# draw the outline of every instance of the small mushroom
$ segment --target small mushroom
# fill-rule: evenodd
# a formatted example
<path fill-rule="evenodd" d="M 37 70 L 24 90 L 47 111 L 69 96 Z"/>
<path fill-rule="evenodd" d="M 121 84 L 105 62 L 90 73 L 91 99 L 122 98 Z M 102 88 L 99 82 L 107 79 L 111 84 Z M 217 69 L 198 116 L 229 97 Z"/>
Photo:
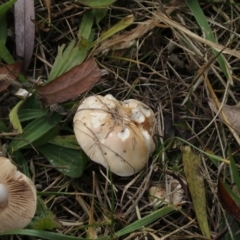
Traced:
<path fill-rule="evenodd" d="M 167 184 L 169 189 L 167 192 L 166 188 L 162 185 L 158 185 L 150 187 L 149 192 L 149 197 L 150 201 L 155 208 L 159 207 L 165 204 L 172 204 L 176 206 L 182 205 L 184 196 L 184 191 L 181 185 L 178 180 L 171 178 Z"/>
<path fill-rule="evenodd" d="M 35 187 L 32 181 L 26 176 L 17 170 L 16 166 L 13 165 L 9 159 L 0 156 L 0 233 L 11 230 L 23 228 L 28 225 L 34 216 L 36 209 L 37 200 Z"/>
<path fill-rule="evenodd" d="M 74 117 L 74 130 L 77 140 L 84 152 L 88 155 L 90 159 L 102 165 L 116 174 L 120 176 L 130 176 L 142 170 L 146 165 L 148 163 L 149 157 L 155 150 L 155 144 L 152 138 L 152 136 L 154 129 L 155 119 L 153 111 L 148 106 L 141 102 L 133 99 L 123 101 L 119 101 L 109 94 L 105 96 L 96 95 L 86 98 L 79 107 Z"/>

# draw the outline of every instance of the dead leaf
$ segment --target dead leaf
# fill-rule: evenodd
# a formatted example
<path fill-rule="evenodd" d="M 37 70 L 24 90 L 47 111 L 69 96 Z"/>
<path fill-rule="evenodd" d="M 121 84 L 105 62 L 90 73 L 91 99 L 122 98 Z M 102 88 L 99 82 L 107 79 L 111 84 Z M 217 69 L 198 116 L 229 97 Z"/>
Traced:
<path fill-rule="evenodd" d="M 81 64 L 76 66 L 47 84 L 43 86 L 38 87 L 38 92 L 43 101 L 49 104 L 54 104 L 63 102 L 73 98 L 77 96 L 91 88 L 96 82 L 98 82 L 101 76 L 101 72 L 96 63 L 94 58 L 90 58 Z"/>
<path fill-rule="evenodd" d="M 166 28 L 167 26 L 163 24 L 160 24 L 158 20 L 154 17 L 152 19 L 139 23 L 138 23 L 137 27 L 131 30 L 118 35 L 115 35 L 111 38 L 103 42 L 102 43 L 100 47 L 96 49 L 94 53 L 98 53 L 103 51 L 107 49 L 118 50 L 129 48 L 134 42 L 137 39 L 141 37 L 157 26 L 159 27 Z"/>
<path fill-rule="evenodd" d="M 51 24 L 51 7 L 52 1 L 50 0 L 43 0 L 44 4 L 45 5 L 47 9 L 48 15 L 49 27 Z"/>
<path fill-rule="evenodd" d="M 35 18 L 34 0 L 18 0 L 17 1 L 14 5 L 15 25 L 15 33 L 16 39 L 15 37 L 16 45 L 16 51 L 18 56 L 23 58 L 24 60 L 24 69 L 25 71 L 28 67 L 30 63 L 32 57 L 34 45 L 35 31 L 35 26 L 33 22 Z"/>
<path fill-rule="evenodd" d="M 238 103 L 238 104 L 230 106 L 225 104 L 223 104 L 222 110 L 223 110 L 226 116 L 229 123 L 229 124 L 226 122 L 225 121 L 220 112 L 219 116 L 220 118 L 226 125 L 230 125 L 230 127 L 231 127 L 239 133 L 240 133 L 240 123 L 239 119 L 240 111 L 240 103 Z M 210 107 L 213 112 L 217 113 L 218 111 L 214 102 L 212 99 L 208 99 L 208 103 Z"/>
<path fill-rule="evenodd" d="M 228 192 L 224 186 L 221 178 L 219 176 L 218 181 L 218 192 L 220 200 L 225 210 L 234 217 L 240 222 L 240 209 L 237 205 L 236 203 Z"/>
<path fill-rule="evenodd" d="M 203 176 L 201 175 L 200 168 L 201 162 L 200 157 L 192 152 L 190 146 L 186 146 L 182 148 L 183 155 L 182 160 L 183 158 L 184 170 L 185 174 L 192 200 L 194 209 L 198 223 L 202 232 L 203 236 L 207 238 L 208 239 L 210 239 L 210 231 L 208 221 L 207 211 L 206 196 Z"/>
<path fill-rule="evenodd" d="M 11 85 L 15 85 L 18 83 L 15 81 L 18 75 L 20 74 L 22 66 L 23 65 L 22 62 L 18 62 L 16 63 L 5 65 L 0 67 L 0 92 L 4 91 L 5 90 Z"/>

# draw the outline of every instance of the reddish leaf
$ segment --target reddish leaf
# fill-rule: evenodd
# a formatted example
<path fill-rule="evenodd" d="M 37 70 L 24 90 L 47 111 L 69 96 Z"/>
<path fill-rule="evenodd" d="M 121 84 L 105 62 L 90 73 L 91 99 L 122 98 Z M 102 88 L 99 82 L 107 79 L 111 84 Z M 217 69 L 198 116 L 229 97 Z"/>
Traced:
<path fill-rule="evenodd" d="M 237 219 L 239 222 L 240 220 L 240 209 L 237 205 L 236 203 L 228 192 L 224 186 L 220 177 L 218 179 L 218 191 L 219 197 L 223 206 L 227 212 Z"/>
<path fill-rule="evenodd" d="M 19 75 L 21 71 L 22 65 L 23 65 L 22 62 L 18 62 L 16 63 L 5 65 L 0 67 L 0 92 L 5 91 L 3 90 L 7 89 L 10 84 L 13 84 L 13 81 L 15 81 L 17 77 L 17 75 Z"/>
<path fill-rule="evenodd" d="M 35 31 L 35 26 L 33 22 L 35 18 L 34 0 L 17 0 L 17 1 L 14 6 L 15 24 L 16 47 L 17 54 L 18 56 L 23 58 L 24 60 L 24 70 L 26 70 L 30 63 L 33 52 L 34 45 Z"/>
<path fill-rule="evenodd" d="M 38 92 L 40 96 L 47 104 L 51 104 L 60 103 L 76 97 L 85 91 L 89 89 L 99 80 L 101 76 L 101 72 L 93 58 L 91 58 L 81 64 L 76 66 L 62 75 L 58 77 L 54 80 L 47 84 L 38 88 Z"/>

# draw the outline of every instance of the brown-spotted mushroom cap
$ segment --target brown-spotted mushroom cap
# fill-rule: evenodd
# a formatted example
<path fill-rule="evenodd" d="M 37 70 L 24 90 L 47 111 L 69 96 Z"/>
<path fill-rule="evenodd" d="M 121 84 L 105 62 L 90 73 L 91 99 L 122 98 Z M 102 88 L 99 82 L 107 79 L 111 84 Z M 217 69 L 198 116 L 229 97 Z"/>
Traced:
<path fill-rule="evenodd" d="M 36 191 L 35 187 L 32 181 L 26 176 L 17 170 L 16 166 L 13 165 L 9 159 L 0 156 L 0 233 L 14 229 L 18 229 L 23 228 L 29 224 L 33 217 L 36 211 L 36 206 L 37 202 Z"/>
<path fill-rule="evenodd" d="M 155 149 L 155 145 L 152 136 L 153 127 L 155 122 L 154 112 L 145 104 L 135 100 L 118 101 L 111 95 L 109 94 L 105 96 L 96 95 L 86 98 L 79 107 L 74 117 L 74 130 L 77 140 L 81 147 L 91 160 L 99 163 L 119 176 L 130 176 L 142 170 L 146 165 L 148 163 L 149 157 Z"/>

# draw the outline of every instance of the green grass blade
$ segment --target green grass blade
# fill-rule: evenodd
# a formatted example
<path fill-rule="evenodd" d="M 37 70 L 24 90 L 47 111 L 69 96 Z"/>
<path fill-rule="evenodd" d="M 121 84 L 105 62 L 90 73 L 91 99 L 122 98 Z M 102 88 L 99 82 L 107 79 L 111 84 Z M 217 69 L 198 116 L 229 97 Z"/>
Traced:
<path fill-rule="evenodd" d="M 9 64 L 14 63 L 14 60 L 12 56 L 8 50 L 5 45 L 0 44 L 0 58 L 2 58 L 5 62 Z M 0 22 L 2 21 L 0 17 Z M 1 27 L 1 23 L 0 25 Z"/>
<path fill-rule="evenodd" d="M 224 183 L 222 183 L 228 193 L 231 197 L 238 205 L 239 207 L 240 205 L 240 199 L 238 195 L 238 194 L 235 193 L 228 185 L 223 182 Z"/>
<path fill-rule="evenodd" d="M 47 111 L 39 109 L 20 109 L 18 115 L 20 121 L 23 122 L 27 121 L 41 117 L 45 116 L 47 115 Z"/>
<path fill-rule="evenodd" d="M 43 200 L 38 195 L 37 208 L 35 216 L 27 227 L 35 230 L 52 230 L 58 228 L 56 229 L 61 229 L 62 227 L 60 223 L 56 217 L 47 207 Z"/>
<path fill-rule="evenodd" d="M 11 6 L 17 1 L 15 0 L 11 0 L 5 3 L 0 6 L 0 24 L 1 22 L 0 27 L 0 45 L 4 46 L 6 42 L 7 36 L 7 26 L 5 17 L 6 13 Z"/>
<path fill-rule="evenodd" d="M 19 136 L 15 137 L 15 139 L 11 142 L 9 146 L 9 150 L 12 152 L 16 151 L 28 145 L 30 145 L 56 126 L 60 121 L 62 118 L 62 116 L 56 113 L 52 113 L 52 115 L 48 117 L 49 116 L 44 116 L 36 119 L 29 123 L 23 130 L 23 134 Z"/>
<path fill-rule="evenodd" d="M 12 155 L 12 158 L 14 162 L 17 166 L 19 170 L 27 176 L 30 177 L 29 168 L 26 160 L 23 154 L 19 151 L 15 151 Z"/>
<path fill-rule="evenodd" d="M 10 63 L 14 63 L 14 59 L 13 58 L 9 52 L 5 45 L 6 44 L 7 36 L 7 26 L 6 17 L 6 13 L 11 6 L 17 1 L 15 0 L 11 0 L 5 3 L 0 6 L 0 58 L 2 58 L 5 62 Z"/>
<path fill-rule="evenodd" d="M 85 5 L 86 6 L 94 8 L 102 8 L 107 7 L 116 1 L 117 0 L 103 0 L 99 1 L 93 0 L 76 0 L 76 3 Z"/>
<path fill-rule="evenodd" d="M 80 150 L 81 149 L 76 139 L 75 135 L 69 135 L 65 136 L 57 136 L 53 139 L 50 141 L 48 142 L 53 144 L 55 145 L 64 147 L 72 149 Z"/>
<path fill-rule="evenodd" d="M 230 159 L 230 164 L 233 176 L 234 181 L 236 185 L 238 193 L 240 193 L 240 178 L 239 171 L 234 160 L 233 156 L 231 154 Z"/>
<path fill-rule="evenodd" d="M 78 34 L 78 38 L 81 42 L 82 38 L 83 38 L 87 40 L 88 39 L 89 39 L 91 33 L 94 20 L 94 17 L 92 11 L 87 11 L 89 12 L 86 12 L 82 19 L 82 20 L 79 30 Z"/>
<path fill-rule="evenodd" d="M 130 224 L 117 232 L 115 235 L 115 236 L 120 237 L 124 235 L 132 232 L 136 230 L 140 229 L 145 226 L 153 222 L 158 219 L 159 219 L 176 210 L 174 207 L 170 206 L 166 206 L 146 216 L 139 220 L 135 221 L 135 222 Z"/>
<path fill-rule="evenodd" d="M 39 96 L 37 95 L 37 91 L 32 91 L 32 96 L 29 96 L 24 102 L 22 106 L 20 111 L 22 111 L 22 109 L 29 109 L 33 110 L 33 111 L 37 109 L 41 109 L 41 102 L 39 100 Z"/>
<path fill-rule="evenodd" d="M 109 30 L 104 33 L 94 42 L 92 44 L 94 47 L 97 43 L 98 44 L 110 37 L 122 30 L 126 28 L 131 25 L 134 21 L 134 16 L 132 15 L 130 15 L 124 18 L 115 25 L 109 29 Z"/>
<path fill-rule="evenodd" d="M 58 50 L 58 54 L 56 58 L 48 78 L 47 84 L 50 80 L 51 81 L 59 76 L 64 73 L 68 71 L 72 68 L 79 64 L 81 64 L 86 57 L 87 55 L 88 49 L 86 48 L 79 48 L 79 47 L 73 39 L 66 48 L 66 45 L 62 45 Z"/>
<path fill-rule="evenodd" d="M 9 114 L 9 118 L 12 125 L 15 130 L 20 134 L 23 132 L 21 124 L 18 116 L 18 112 L 23 103 L 23 100 L 22 100 L 16 104 L 10 112 Z"/>
<path fill-rule="evenodd" d="M 8 132 L 8 129 L 4 121 L 0 120 L 0 132 Z"/>
<path fill-rule="evenodd" d="M 202 10 L 197 0 L 185 0 L 190 10 L 191 10 L 199 25 L 202 30 L 204 35 L 206 39 L 211 41 L 215 43 L 217 43 L 217 41 L 210 27 Z M 227 79 L 231 79 L 230 73 L 229 73 L 227 65 L 227 62 L 225 58 L 221 53 L 217 58 L 217 60 L 223 72 Z M 217 56 L 219 52 L 212 48 L 212 51 L 215 56 Z"/>
<path fill-rule="evenodd" d="M 38 230 L 21 229 L 17 230 L 14 230 L 10 231 L 0 234 L 0 236 L 11 235 L 16 235 L 14 234 L 21 235 L 36 237 L 41 239 L 52 240 L 92 240 L 90 239 L 77 237 L 71 236 L 67 236 L 62 234 L 51 232 L 39 230 Z M 100 238 L 97 240 L 110 240 L 110 238 L 106 237 L 102 237 L 104 238 Z"/>
<path fill-rule="evenodd" d="M 73 178 L 75 178 L 80 177 L 84 170 L 87 162 L 88 157 L 87 157 L 83 151 L 79 150 L 72 149 L 64 147 L 51 144 L 46 144 L 42 146 L 37 148 L 38 151 L 48 159 L 48 161 L 60 171 L 64 174 Z"/>
<path fill-rule="evenodd" d="M 56 137 L 59 133 L 61 129 L 61 126 L 60 125 L 56 125 L 56 126 L 51 129 L 51 130 L 47 132 L 43 135 L 33 142 L 32 141 L 32 145 L 36 148 L 46 144 L 47 143 Z M 33 147 L 29 145 L 25 147 L 31 147 L 29 148 Z"/>
<path fill-rule="evenodd" d="M 101 28 L 99 24 L 102 19 L 106 16 L 108 9 L 106 8 L 94 8 L 96 9 L 92 9 L 92 12 L 95 18 L 96 22 L 97 25 L 100 30 Z"/>

